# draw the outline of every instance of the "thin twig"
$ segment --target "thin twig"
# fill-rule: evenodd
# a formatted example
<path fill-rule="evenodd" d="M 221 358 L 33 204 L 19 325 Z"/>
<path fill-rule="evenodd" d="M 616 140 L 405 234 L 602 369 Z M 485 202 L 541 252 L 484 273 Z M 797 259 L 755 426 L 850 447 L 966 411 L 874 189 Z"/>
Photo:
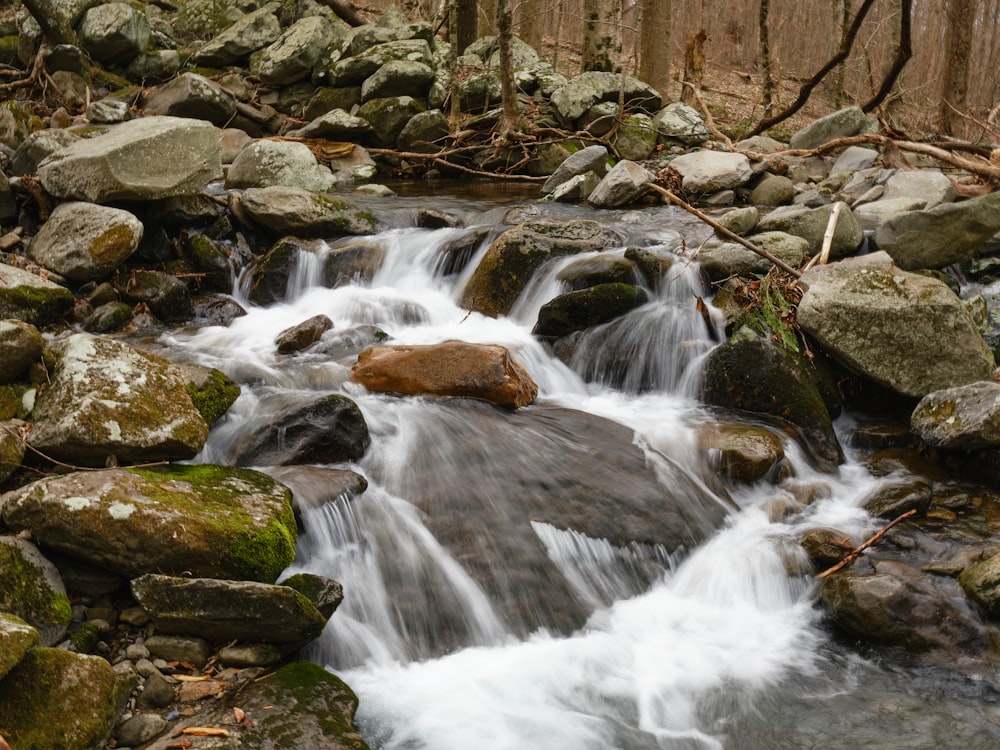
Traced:
<path fill-rule="evenodd" d="M 828 261 L 833 239 L 840 214 L 844 204 L 841 202 L 836 202 L 832 209 L 824 235 L 823 241 L 820 253 L 812 258 L 802 270 L 803 273 L 808 272 L 815 264 L 825 265 Z"/>
<path fill-rule="evenodd" d="M 862 544 L 851 551 L 838 563 L 817 575 L 816 579 L 822 579 L 846 567 L 854 562 L 865 550 L 873 545 L 887 533 L 892 528 L 899 523 L 917 514 L 917 509 L 911 509 L 894 519 Z"/>

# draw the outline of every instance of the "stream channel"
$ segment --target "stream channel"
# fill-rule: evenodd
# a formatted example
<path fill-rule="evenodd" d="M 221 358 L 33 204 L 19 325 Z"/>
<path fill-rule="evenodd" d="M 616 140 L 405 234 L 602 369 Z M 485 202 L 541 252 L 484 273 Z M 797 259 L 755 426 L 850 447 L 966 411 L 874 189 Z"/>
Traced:
<path fill-rule="evenodd" d="M 220 368 L 243 386 L 243 394 L 214 430 L 198 461 L 231 463 L 236 441 L 266 415 L 317 394 L 341 393 L 358 402 L 372 433 L 372 446 L 353 470 L 367 478 L 370 487 L 356 498 L 344 495 L 304 514 L 293 572 L 310 571 L 342 581 L 346 599 L 305 656 L 339 674 L 361 697 L 357 723 L 372 748 L 418 750 L 704 750 L 1000 748 L 1000 694 L 989 681 L 891 662 L 844 644 L 822 623 L 813 576 L 804 573 L 797 538 L 805 527 L 834 526 L 862 539 L 879 527 L 858 505 L 879 483 L 852 454 L 836 473 L 817 473 L 790 440 L 784 446 L 797 482 L 819 484 L 827 497 L 776 521 L 766 508 L 790 494 L 779 484 L 721 487 L 695 444 L 698 427 L 719 418 L 696 401 L 700 363 L 718 337 L 695 308 L 705 293 L 690 254 L 711 232 L 679 209 L 663 206 L 604 212 L 501 194 L 482 198 L 465 192 L 371 200 L 397 218 L 398 226 L 366 239 L 384 246 L 385 262 L 371 281 L 328 289 L 317 284 L 319 257 L 301 258 L 285 302 L 261 308 L 248 302 L 237 280 L 233 294 L 249 312 L 228 327 L 208 326 L 169 332 L 158 341 L 176 357 Z M 570 368 L 530 333 L 541 305 L 567 289 L 556 277 L 567 257 L 541 269 L 507 317 L 491 319 L 457 306 L 462 287 L 493 237 L 516 222 L 593 218 L 622 235 L 622 246 L 642 246 L 679 257 L 645 305 L 617 321 L 597 343 L 580 345 Z M 399 397 L 369 393 L 348 378 L 365 325 L 388 331 L 391 344 L 429 344 L 453 339 L 506 345 L 540 387 L 537 403 L 513 413 L 466 400 Z M 291 357 L 275 353 L 276 334 L 322 312 L 335 322 L 319 346 Z M 487 230 L 468 264 L 444 263 L 443 249 L 478 226 Z M 416 209 L 431 208 L 461 217 L 466 228 L 416 229 Z"/>

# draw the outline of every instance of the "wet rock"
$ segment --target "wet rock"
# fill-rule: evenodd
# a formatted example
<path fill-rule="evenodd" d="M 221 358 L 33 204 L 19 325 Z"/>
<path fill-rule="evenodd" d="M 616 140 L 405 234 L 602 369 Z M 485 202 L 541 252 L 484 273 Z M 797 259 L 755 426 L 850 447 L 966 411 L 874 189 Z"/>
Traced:
<path fill-rule="evenodd" d="M 370 282 L 385 261 L 386 253 L 382 244 L 360 241 L 338 243 L 326 251 L 322 257 L 321 283 L 326 287 L 333 288 L 352 283 Z"/>
<path fill-rule="evenodd" d="M 9 671 L 23 659 L 27 652 L 39 643 L 39 632 L 13 612 L 0 612 L 0 682 L 7 675 Z"/>
<path fill-rule="evenodd" d="M 185 384 L 185 388 L 190 396 L 193 404 L 207 424 L 212 425 L 224 415 L 240 395 L 241 389 L 235 382 L 220 370 L 191 363 L 183 363 L 176 366 Z"/>
<path fill-rule="evenodd" d="M 56 321 L 73 306 L 74 298 L 72 293 L 66 288 L 27 271 L 7 264 L 0 264 L 0 319 L 17 319 L 36 326 L 43 326 Z"/>
<path fill-rule="evenodd" d="M 17 319 L 0 320 L 0 384 L 11 383 L 24 373 L 27 368 L 41 357 L 44 343 L 40 333 L 36 327 Z"/>
<path fill-rule="evenodd" d="M 995 367 L 992 356 L 966 309 L 948 286 L 938 280 L 899 270 L 884 252 L 811 269 L 799 283 L 806 290 L 798 306 L 797 321 L 830 355 L 852 370 L 903 395 L 919 398 L 933 391 L 984 380 L 992 380 Z"/>
<path fill-rule="evenodd" d="M 334 394 L 295 406 L 291 409 L 265 418 L 262 424 L 247 432 L 234 447 L 236 464 L 265 466 L 296 464 L 324 464 L 358 460 L 363 457 L 370 443 L 370 437 L 364 417 L 356 404 L 344 396 Z"/>
<path fill-rule="evenodd" d="M 1000 555 L 994 555 L 965 569 L 959 576 L 959 582 L 968 597 L 978 605 L 992 619 L 1000 619 Z"/>
<path fill-rule="evenodd" d="M 283 186 L 315 192 L 322 192 L 331 188 L 335 181 L 332 173 L 327 167 L 320 165 L 311 150 L 303 143 L 291 141 L 275 141 L 266 139 L 257 141 L 242 150 L 236 157 L 227 173 L 226 188 L 265 188 L 271 186 Z"/>
<path fill-rule="evenodd" d="M 985 381 L 929 393 L 921 399 L 911 416 L 911 429 L 927 444 L 935 447 L 959 450 L 973 450 L 1000 446 L 1000 384 Z"/>
<path fill-rule="evenodd" d="M 79 465 L 104 466 L 110 455 L 122 463 L 192 458 L 202 447 L 208 435 L 207 426 L 194 407 L 178 372 L 166 361 L 120 342 L 87 334 L 74 334 L 52 347 L 58 359 L 48 388 L 39 394 L 34 407 L 34 427 L 30 434 L 29 444 L 47 455 Z"/>
<path fill-rule="evenodd" d="M 645 291 L 630 284 L 616 282 L 599 284 L 558 296 L 541 307 L 532 334 L 545 337 L 558 337 L 610 321 L 646 303 L 649 297 Z"/>
<path fill-rule="evenodd" d="M 882 486 L 863 501 L 863 506 L 872 516 L 888 520 L 892 520 L 911 510 L 915 510 L 920 514 L 926 513 L 931 504 L 933 497 L 932 487 L 927 481 L 917 480 L 893 482 Z"/>
<path fill-rule="evenodd" d="M 331 617 L 344 598 L 343 589 L 340 583 L 327 577 L 309 573 L 297 573 L 287 578 L 281 582 L 283 586 L 293 588 L 307 598 L 322 614 L 327 619 Z"/>
<path fill-rule="evenodd" d="M 622 206 L 633 202 L 646 192 L 648 185 L 656 179 L 654 174 L 637 163 L 626 160 L 621 160 L 601 179 L 601 181 L 588 197 L 587 202 L 595 208 L 613 208 Z"/>
<path fill-rule="evenodd" d="M 710 463 L 718 474 L 726 479 L 744 482 L 755 482 L 767 479 L 775 479 L 784 456 L 784 450 L 779 438 L 762 428 L 732 423 L 705 425 L 698 433 L 698 448 L 709 456 Z"/>
<path fill-rule="evenodd" d="M 673 256 L 643 248 L 630 247 L 626 249 L 624 257 L 635 263 L 647 285 L 654 289 L 659 289 L 662 280 L 674 263 Z"/>
<path fill-rule="evenodd" d="M 370 234 L 376 231 L 378 223 L 376 217 L 359 203 L 339 196 L 320 195 L 301 188 L 278 186 L 246 189 L 234 204 L 234 211 L 239 215 L 243 215 L 251 222 L 277 235 L 290 235 L 296 237 L 329 237 Z"/>
<path fill-rule="evenodd" d="M 46 547 L 102 567 L 129 578 L 152 572 L 273 582 L 294 557 L 295 524 L 288 490 L 260 472 L 209 465 L 177 465 L 148 469 L 116 469 L 76 473 L 44 479 L 4 495 L 3 519 L 15 531 L 30 530 L 33 538 Z"/>
<path fill-rule="evenodd" d="M 639 271 L 635 262 L 617 255 L 608 253 L 602 253 L 595 256 L 582 258 L 569 264 L 558 273 L 557 279 L 569 285 L 572 291 L 583 289 L 601 284 L 613 283 L 634 284 L 638 282 Z"/>
<path fill-rule="evenodd" d="M 930 209 L 940 204 L 954 202 L 956 195 L 955 187 L 949 178 L 940 171 L 932 170 L 920 170 L 916 171 L 900 170 L 891 176 L 885 183 L 885 191 L 880 200 L 893 200 L 903 198 L 908 198 L 912 200 L 920 200 L 924 202 L 923 208 Z"/>
<path fill-rule="evenodd" d="M 70 604 L 63 581 L 54 565 L 44 557 L 34 544 L 16 537 L 2 536 L 0 540 L 0 567 L 5 572 L 0 581 L 0 610 L 15 615 L 34 628 L 37 637 L 43 645 L 50 646 L 58 643 L 64 638 L 71 620 Z"/>
<path fill-rule="evenodd" d="M 284 330 L 275 339 L 277 350 L 280 354 L 287 354 L 301 351 L 308 348 L 319 340 L 325 332 L 333 328 L 333 322 L 328 316 L 320 314 L 312 317 L 295 326 Z"/>
<path fill-rule="evenodd" d="M 515 361 L 506 347 L 453 341 L 441 344 L 422 346 L 380 346 L 362 352 L 351 372 L 351 377 L 371 391 L 407 395 L 449 396 L 479 399 L 500 406 L 516 408 L 533 403 L 538 388 L 523 367 Z"/>
<path fill-rule="evenodd" d="M 286 298 L 290 281 L 293 277 L 301 261 L 300 256 L 304 253 L 317 253 L 321 246 L 319 242 L 308 242 L 289 237 L 278 241 L 260 256 L 254 259 L 247 268 L 245 274 L 249 281 L 248 297 L 251 302 L 260 305 L 268 305 Z"/>
<path fill-rule="evenodd" d="M 825 528 L 807 530 L 802 536 L 799 544 L 817 571 L 826 570 L 840 562 L 848 552 L 856 546 L 848 536 L 838 530 Z"/>
<path fill-rule="evenodd" d="M 868 127 L 868 119 L 860 107 L 852 106 L 815 120 L 792 135 L 788 146 L 793 149 L 814 149 L 834 139 L 858 134 Z"/>
<path fill-rule="evenodd" d="M 233 640 L 262 640 L 276 643 L 300 645 L 318 637 L 327 620 L 306 597 L 291 587 L 254 582 L 197 578 L 181 578 L 150 573 L 134 579 L 130 586 L 136 601 L 150 614 L 159 634 L 193 636 L 217 643 Z"/>

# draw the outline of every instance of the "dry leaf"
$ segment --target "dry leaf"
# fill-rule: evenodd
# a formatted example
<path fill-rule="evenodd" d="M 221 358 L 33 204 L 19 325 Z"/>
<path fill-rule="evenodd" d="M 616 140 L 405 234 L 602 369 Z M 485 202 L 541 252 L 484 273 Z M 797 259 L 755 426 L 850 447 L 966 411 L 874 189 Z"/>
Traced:
<path fill-rule="evenodd" d="M 205 727 L 198 726 L 194 727 L 187 727 L 182 730 L 182 734 L 197 736 L 215 736 L 226 737 L 230 736 L 229 731 L 223 728 L 211 727 Z"/>
<path fill-rule="evenodd" d="M 233 711 L 236 723 L 241 723 L 245 717 L 245 713 L 242 709 L 238 707 L 234 707 Z"/>
<path fill-rule="evenodd" d="M 190 675 L 176 674 L 172 676 L 179 681 L 188 682 L 194 682 L 207 681 L 210 677 L 207 675 Z"/>

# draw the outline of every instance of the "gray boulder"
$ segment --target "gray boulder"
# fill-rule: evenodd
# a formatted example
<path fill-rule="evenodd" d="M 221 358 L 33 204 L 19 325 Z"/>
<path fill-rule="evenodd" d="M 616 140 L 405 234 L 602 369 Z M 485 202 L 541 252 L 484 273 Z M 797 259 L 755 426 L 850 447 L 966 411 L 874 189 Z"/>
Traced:
<path fill-rule="evenodd" d="M 759 232 L 778 231 L 804 238 L 809 242 L 809 254 L 816 254 L 821 250 L 823 239 L 829 220 L 833 204 L 814 208 L 802 206 L 786 206 L 775 209 L 760 220 L 757 228 Z M 830 254 L 832 258 L 841 258 L 855 253 L 863 240 L 863 232 L 859 223 L 850 208 L 845 204 L 842 208 L 833 237 Z"/>
<path fill-rule="evenodd" d="M 572 78 L 563 86 L 554 91 L 550 98 L 550 102 L 556 115 L 566 126 L 575 128 L 576 122 L 593 106 L 602 102 L 615 102 L 619 100 L 620 92 L 624 92 L 624 101 L 627 108 L 653 113 L 659 110 L 662 100 L 661 94 L 650 86 L 630 76 L 625 76 L 623 82 L 621 74 L 606 72 L 588 71 Z"/>
<path fill-rule="evenodd" d="M 242 150 L 235 158 L 226 175 L 225 186 L 230 189 L 253 188 L 263 188 L 271 186 L 283 186 L 302 189 L 313 192 L 322 192 L 331 188 L 335 182 L 332 172 L 326 167 L 319 164 L 314 154 L 305 144 L 292 141 L 276 141 L 264 139 L 256 141 Z"/>
<path fill-rule="evenodd" d="M 182 578 L 151 573 L 131 580 L 131 591 L 136 600 L 149 614 L 160 634 L 193 636 L 215 643 L 233 640 L 256 641 L 301 645 L 316 638 L 322 631 L 327 619 L 303 594 L 287 586 L 245 581 L 221 580 L 205 578 Z"/>
<path fill-rule="evenodd" d="M 753 173 L 749 160 L 744 154 L 703 150 L 698 150 L 675 158 L 670 163 L 670 167 L 678 172 L 683 178 L 682 186 L 685 192 L 697 194 L 706 194 L 741 186 L 751 179 Z"/>
<path fill-rule="evenodd" d="M 911 415 L 911 428 L 927 445 L 946 449 L 973 450 L 1000 446 L 1000 383 L 983 381 L 932 392 L 923 397 Z"/>
<path fill-rule="evenodd" d="M 658 134 L 660 141 L 665 142 L 675 141 L 688 146 L 695 146 L 709 139 L 711 134 L 700 114 L 690 106 L 681 102 L 675 102 L 665 107 L 656 113 L 653 118 L 653 124 Z"/>
<path fill-rule="evenodd" d="M 318 509 L 341 498 L 353 499 L 367 491 L 368 481 L 361 475 L 351 470 L 305 465 L 275 466 L 259 467 L 260 471 L 267 474 L 291 489 L 293 510 L 298 518 L 306 512 Z M 301 588 L 285 581 L 285 585 L 291 585 L 304 593 L 323 611 L 323 607 L 318 603 L 316 599 Z"/>
<path fill-rule="evenodd" d="M 868 119 L 860 107 L 852 106 L 838 111 L 814 121 L 794 134 L 789 141 L 789 147 L 793 149 L 814 149 L 834 139 L 858 134 L 868 127 Z"/>
<path fill-rule="evenodd" d="M 121 200 L 156 200 L 177 195 L 199 193 L 212 181 L 222 177 L 220 131 L 208 122 L 176 117 L 144 117 L 115 126 L 106 134 L 78 141 L 52 154 L 39 165 L 38 178 L 44 188 L 55 197 L 100 203 Z"/>
<path fill-rule="evenodd" d="M 655 175 L 637 163 L 623 159 L 617 163 L 601 180 L 587 198 L 587 202 L 595 208 L 616 208 L 633 202 L 646 192 L 649 184 L 655 180 Z"/>
<path fill-rule="evenodd" d="M 28 255 L 38 263 L 73 282 L 97 281 L 106 277 L 136 250 L 143 235 L 144 227 L 138 218 L 128 211 L 90 203 L 70 201 L 57 206 L 28 246 Z"/>
<path fill-rule="evenodd" d="M 186 72 L 156 89 L 146 98 L 143 108 L 144 114 L 148 116 L 167 116 L 200 120 L 206 120 L 220 127 L 229 124 L 236 112 L 236 99 L 231 93 L 215 82 L 197 73 Z"/>
<path fill-rule="evenodd" d="M 279 38 L 262 51 L 257 61 L 257 72 L 262 83 L 271 86 L 284 86 L 309 77 L 314 67 L 332 40 L 333 33 L 330 21 L 325 16 L 313 15 L 299 19 L 281 34 Z"/>
<path fill-rule="evenodd" d="M 877 150 L 858 146 L 851 146 L 844 150 L 836 160 L 831 168 L 831 174 L 834 175 L 842 173 L 852 173 L 872 167 L 875 161 L 880 155 Z"/>
<path fill-rule="evenodd" d="M 41 357 L 44 343 L 40 333 L 36 327 L 21 320 L 14 319 L 0 320 L 0 385 L 12 382 L 22 375 L 27 368 Z"/>
<path fill-rule="evenodd" d="M 167 361 L 134 348 L 122 342 L 83 334 L 75 334 L 53 345 L 58 360 L 48 387 L 38 395 L 33 413 L 34 423 L 29 440 L 31 446 L 49 456 L 79 465 L 104 466 L 111 456 L 123 463 L 193 458 L 201 449 L 208 435 L 207 425 L 193 405 L 180 375 Z"/>
<path fill-rule="evenodd" d="M 364 81 L 361 91 L 362 102 L 373 99 L 409 95 L 420 98 L 425 97 L 435 77 L 435 71 L 428 65 L 419 61 L 401 60 L 393 60 L 382 66 L 371 76 Z"/>
<path fill-rule="evenodd" d="M 78 38 L 82 47 L 96 60 L 104 64 L 126 64 L 144 50 L 150 41 L 151 30 L 143 11 L 126 3 L 112 2 L 95 5 L 85 12 L 77 29 Z"/>
<path fill-rule="evenodd" d="M 795 183 L 788 176 L 765 173 L 757 182 L 749 194 L 748 199 L 751 204 L 757 206 L 779 206 L 791 203 L 796 195 Z"/>
<path fill-rule="evenodd" d="M 885 182 L 885 192 L 880 199 L 889 200 L 904 198 L 923 200 L 925 204 L 923 208 L 930 209 L 940 204 L 954 202 L 956 195 L 955 187 L 949 178 L 941 172 L 936 170 L 899 170 Z"/>
<path fill-rule="evenodd" d="M 644 113 L 636 113 L 624 116 L 613 138 L 612 142 L 615 149 L 621 158 L 636 161 L 641 161 L 649 158 L 655 151 L 658 141 L 658 130 L 651 117 Z"/>
<path fill-rule="evenodd" d="M 403 151 L 413 151 L 435 153 L 439 151 L 450 131 L 448 120 L 440 109 L 433 109 L 415 114 L 404 126 L 397 138 L 397 147 Z"/>
<path fill-rule="evenodd" d="M 426 106 L 412 96 L 402 95 L 367 100 L 358 109 L 357 115 L 371 124 L 373 130 L 372 139 L 374 145 L 386 148 L 394 148 L 404 128 L 412 118 L 426 110 Z"/>
<path fill-rule="evenodd" d="M 113 469 L 75 473 L 43 479 L 3 495 L 3 520 L 13 531 L 27 530 L 43 546 L 131 579 L 149 572 L 273 583 L 294 558 L 296 527 L 288 490 L 266 475 L 251 470 L 209 465 L 176 465 L 146 469 Z"/>
<path fill-rule="evenodd" d="M 289 136 L 304 138 L 322 138 L 330 140 L 345 140 L 349 141 L 365 139 L 374 132 L 372 126 L 368 121 L 350 114 L 343 109 L 335 108 L 319 116 L 303 127 L 289 132 Z"/>
<path fill-rule="evenodd" d="M 203 66 L 221 68 L 242 61 L 253 52 L 269 45 L 281 35 L 281 25 L 274 13 L 278 6 L 276 2 L 267 5 L 244 15 L 195 52 L 193 58 L 196 63 Z"/>
<path fill-rule="evenodd" d="M 0 319 L 17 319 L 36 326 L 43 326 L 56 321 L 73 306 L 74 298 L 72 293 L 66 288 L 34 274 L 11 265 L 0 264 Z"/>
<path fill-rule="evenodd" d="M 993 192 L 981 197 L 957 203 L 942 204 L 928 210 L 909 212 L 886 221 L 874 232 L 873 239 L 876 246 L 890 255 L 897 266 L 905 270 L 928 268 L 940 268 L 972 258 L 989 239 L 1000 230 L 1000 192 Z"/>
<path fill-rule="evenodd" d="M 610 321 L 646 303 L 649 297 L 644 290 L 626 283 L 615 282 L 599 284 L 557 296 L 542 306 L 532 333 L 539 336 L 558 337 Z"/>
<path fill-rule="evenodd" d="M 36 171 L 39 164 L 47 157 L 60 149 L 80 140 L 80 136 L 69 130 L 57 128 L 47 128 L 32 133 L 20 143 L 12 155 L 9 169 L 11 174 L 16 175 L 32 174 Z"/>
<path fill-rule="evenodd" d="M 733 242 L 707 244 L 702 247 L 698 254 L 699 267 L 711 281 L 720 281 L 734 275 L 749 278 L 759 274 L 767 273 L 773 266 L 771 261 L 743 246 Z M 769 252 L 793 268 L 797 268 L 801 266 L 809 250 L 808 242 L 802 238 L 781 232 L 766 232 L 747 237 L 748 241 L 760 248 Z"/>
<path fill-rule="evenodd" d="M 609 155 L 606 146 L 595 144 L 574 152 L 567 157 L 543 184 L 541 191 L 544 196 L 551 193 L 560 185 L 571 178 L 591 171 L 601 177 L 607 172 Z"/>
<path fill-rule="evenodd" d="M 877 253 L 811 269 L 799 283 L 805 291 L 798 307 L 797 323 L 830 354 L 850 369 L 905 396 L 920 397 L 934 391 L 984 380 L 992 380 L 995 367 L 993 357 L 965 306 L 946 284 L 936 279 L 899 270 L 886 253 Z"/>
<path fill-rule="evenodd" d="M 385 64 L 393 60 L 407 60 L 432 65 L 432 57 L 430 45 L 423 39 L 406 39 L 377 44 L 338 61 L 328 73 L 329 84 L 336 87 L 360 85 Z"/>
<path fill-rule="evenodd" d="M 0 536 L 0 566 L 5 571 L 0 580 L 0 611 L 15 615 L 35 629 L 37 638 L 43 645 L 50 646 L 58 643 L 64 638 L 71 620 L 71 608 L 66 589 L 57 569 L 31 542 L 12 536 Z"/>
<path fill-rule="evenodd" d="M 889 200 L 878 199 L 858 205 L 855 209 L 855 215 L 864 230 L 875 230 L 885 223 L 906 213 L 918 211 L 924 208 L 924 200 L 916 198 L 908 198 L 903 197 Z"/>
<path fill-rule="evenodd" d="M 361 205 L 347 198 L 317 194 L 301 188 L 278 186 L 246 189 L 236 201 L 232 195 L 230 199 L 236 213 L 244 215 L 250 223 L 258 225 L 278 235 L 289 235 L 307 237 L 322 237 L 373 234 L 379 225 L 376 217 Z"/>

